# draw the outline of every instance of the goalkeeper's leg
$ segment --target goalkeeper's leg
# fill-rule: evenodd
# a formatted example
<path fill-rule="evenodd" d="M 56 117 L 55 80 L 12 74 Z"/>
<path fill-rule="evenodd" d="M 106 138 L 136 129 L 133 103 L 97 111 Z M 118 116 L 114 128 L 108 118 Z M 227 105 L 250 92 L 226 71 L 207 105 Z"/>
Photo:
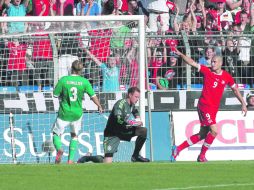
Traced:
<path fill-rule="evenodd" d="M 139 153 L 145 142 L 147 138 L 147 129 L 144 127 L 136 127 L 135 130 L 135 135 L 138 136 L 135 143 L 135 148 L 132 156 L 131 159 L 132 162 L 149 162 L 150 160 L 141 156 L 140 154 L 139 156 Z"/>
<path fill-rule="evenodd" d="M 112 137 L 104 137 L 103 145 L 104 149 L 104 158 L 103 162 L 106 163 L 112 163 L 113 159 L 113 156 L 115 152 L 116 154 L 119 144 L 120 144 L 120 140 L 119 138 L 115 136 L 110 136 Z"/>

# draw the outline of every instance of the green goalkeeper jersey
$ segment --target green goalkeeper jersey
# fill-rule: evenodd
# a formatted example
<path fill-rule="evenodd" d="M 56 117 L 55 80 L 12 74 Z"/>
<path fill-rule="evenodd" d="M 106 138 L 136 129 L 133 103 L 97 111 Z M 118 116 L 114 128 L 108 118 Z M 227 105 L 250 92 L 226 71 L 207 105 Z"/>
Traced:
<path fill-rule="evenodd" d="M 95 96 L 95 93 L 89 81 L 83 77 L 82 77 L 78 75 L 72 75 L 68 76 L 61 77 L 57 84 L 55 88 L 53 93 L 54 97 L 59 97 L 60 99 L 60 105 L 58 115 L 59 118 L 65 121 L 75 121 L 79 119 L 82 115 L 83 114 L 82 103 L 84 93 L 86 93 L 91 97 Z"/>

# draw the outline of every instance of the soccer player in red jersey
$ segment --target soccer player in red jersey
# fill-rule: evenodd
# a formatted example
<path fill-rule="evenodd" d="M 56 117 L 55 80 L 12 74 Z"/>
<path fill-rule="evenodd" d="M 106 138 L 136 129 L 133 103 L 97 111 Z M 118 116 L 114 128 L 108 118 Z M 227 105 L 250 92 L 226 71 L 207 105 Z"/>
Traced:
<path fill-rule="evenodd" d="M 188 57 L 176 49 L 176 53 L 189 65 L 197 68 L 199 72 L 203 74 L 203 88 L 197 107 L 200 123 L 200 131 L 196 134 L 193 135 L 187 140 L 178 146 L 173 146 L 172 150 L 171 161 L 175 161 L 180 152 L 184 149 L 194 144 L 195 144 L 201 140 L 205 139 L 204 143 L 201 149 L 201 151 L 197 159 L 198 162 L 206 162 L 207 160 L 205 156 L 206 153 L 216 137 L 217 133 L 216 115 L 218 111 L 221 99 L 226 85 L 230 86 L 233 92 L 242 105 L 242 112 L 245 116 L 247 112 L 247 108 L 242 96 L 232 76 L 227 72 L 221 69 L 223 62 L 222 57 L 218 56 L 213 56 L 211 63 L 211 68 L 201 65 L 195 62 L 192 58 Z"/>

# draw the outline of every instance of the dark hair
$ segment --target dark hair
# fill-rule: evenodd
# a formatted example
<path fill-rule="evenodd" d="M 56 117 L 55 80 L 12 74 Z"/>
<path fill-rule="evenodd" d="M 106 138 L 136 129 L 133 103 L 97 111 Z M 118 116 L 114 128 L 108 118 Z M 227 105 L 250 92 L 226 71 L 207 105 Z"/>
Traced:
<path fill-rule="evenodd" d="M 250 93 L 249 92 L 246 96 L 246 101 L 248 105 L 249 103 L 249 99 L 254 96 L 254 94 Z"/>
<path fill-rule="evenodd" d="M 140 89 L 137 87 L 130 87 L 128 90 L 128 94 L 132 94 L 137 91 L 138 92 L 140 93 Z"/>
<path fill-rule="evenodd" d="M 109 15 L 113 13 L 114 9 L 114 0 L 108 0 L 105 4 L 104 2 L 102 13 L 102 15 Z"/>
<path fill-rule="evenodd" d="M 244 14 L 248 15 L 248 13 L 244 10 L 243 9 L 240 13 L 241 15 Z"/>
<path fill-rule="evenodd" d="M 72 69 L 72 73 L 77 74 L 81 74 L 81 73 L 83 69 L 83 65 L 79 60 L 75 60 L 72 64 L 72 68 L 71 66 Z"/>

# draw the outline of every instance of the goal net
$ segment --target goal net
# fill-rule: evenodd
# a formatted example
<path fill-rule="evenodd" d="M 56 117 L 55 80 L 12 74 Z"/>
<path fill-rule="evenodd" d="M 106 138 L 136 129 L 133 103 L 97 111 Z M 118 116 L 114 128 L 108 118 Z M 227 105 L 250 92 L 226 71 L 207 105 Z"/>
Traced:
<path fill-rule="evenodd" d="M 0 134 L 0 144 L 0 163 L 54 163 L 56 152 L 53 146 L 51 128 L 56 118 L 59 105 L 58 99 L 53 98 L 53 89 L 60 77 L 70 74 L 71 63 L 79 58 L 84 65 L 83 76 L 89 79 L 105 111 L 102 115 L 98 114 L 96 106 L 86 94 L 83 103 L 84 113 L 83 126 L 78 137 L 79 145 L 76 153 L 75 160 L 89 152 L 95 155 L 103 155 L 103 131 L 107 121 L 107 117 L 116 101 L 125 97 L 127 89 L 132 86 L 139 86 L 141 90 L 141 95 L 139 103 L 141 118 L 145 122 L 145 103 L 144 34 L 144 24 L 142 16 L 127 17 L 123 16 L 113 17 L 109 16 L 91 17 L 57 17 L 10 17 L 0 18 L 3 33 L 0 39 L 0 62 Z M 134 141 L 130 142 L 121 142 L 118 151 L 114 156 L 114 161 L 130 161 L 134 146 Z M 63 162 L 67 161 L 70 136 L 69 130 L 67 127 L 61 138 L 64 151 Z M 116 66 L 114 72 L 109 68 L 113 61 Z M 107 83 L 104 77 L 112 77 L 111 83 Z M 96 57 L 97 61 L 92 58 L 87 51 Z M 24 26 L 21 32 L 19 25 Z"/>

